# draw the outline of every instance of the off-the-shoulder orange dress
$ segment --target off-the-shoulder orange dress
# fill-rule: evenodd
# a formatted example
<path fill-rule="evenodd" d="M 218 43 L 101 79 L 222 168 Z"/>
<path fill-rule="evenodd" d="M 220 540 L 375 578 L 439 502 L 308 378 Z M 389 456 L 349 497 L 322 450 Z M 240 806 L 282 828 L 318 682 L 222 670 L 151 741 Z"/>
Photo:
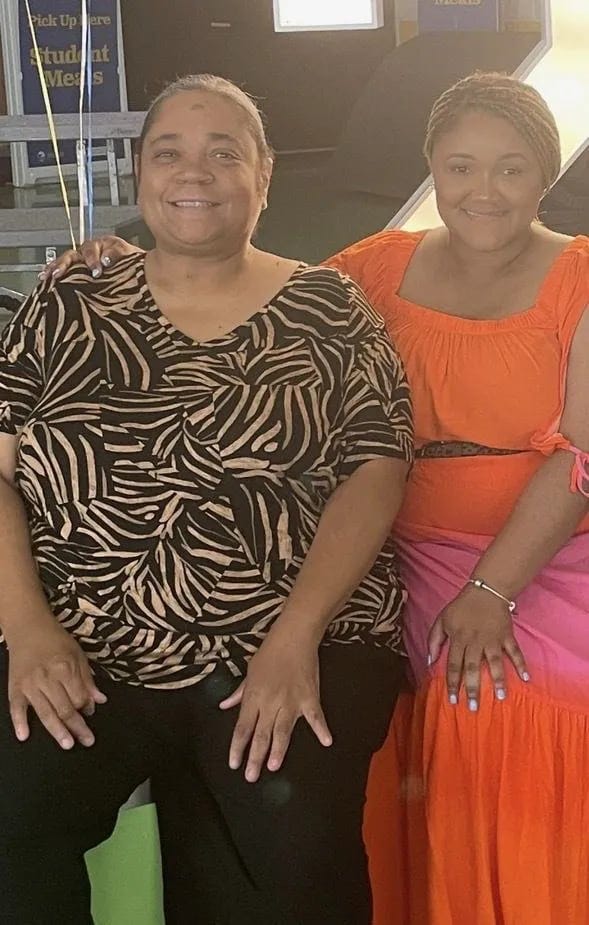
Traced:
<path fill-rule="evenodd" d="M 426 634 L 437 615 L 466 582 L 482 552 L 501 530 L 523 490 L 545 459 L 557 449 L 571 450 L 571 491 L 586 485 L 587 459 L 560 433 L 569 351 L 579 320 L 589 303 L 589 237 L 574 238 L 549 270 L 534 305 L 521 313 L 491 321 L 464 319 L 406 301 L 397 292 L 421 235 L 388 230 L 354 245 L 329 261 L 356 280 L 383 316 L 405 364 L 413 394 L 417 447 L 470 444 L 473 455 L 424 455 L 416 461 L 396 529 L 404 576 L 409 591 L 405 635 L 417 692 L 400 701 L 387 743 L 373 761 L 365 823 L 375 900 L 375 925 L 589 925 L 589 518 L 581 523 L 576 534 L 519 597 L 514 628 L 533 677 L 527 686 L 511 672 L 507 701 L 494 700 L 488 679 L 484 682 L 479 713 L 470 714 L 464 702 L 453 708 L 446 698 L 443 661 L 430 671 L 426 664 Z"/>

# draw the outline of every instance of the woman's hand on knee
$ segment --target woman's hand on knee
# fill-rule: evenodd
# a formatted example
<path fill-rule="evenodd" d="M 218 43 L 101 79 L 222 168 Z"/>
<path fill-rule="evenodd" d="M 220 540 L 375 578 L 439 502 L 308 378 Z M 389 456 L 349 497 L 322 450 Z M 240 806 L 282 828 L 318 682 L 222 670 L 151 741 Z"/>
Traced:
<path fill-rule="evenodd" d="M 229 763 L 232 769 L 240 768 L 247 752 L 245 777 L 250 782 L 258 781 L 264 763 L 269 771 L 278 771 L 284 762 L 294 728 L 300 717 L 305 719 L 323 746 L 332 745 L 332 738 L 321 706 L 319 694 L 319 665 L 317 647 L 312 644 L 307 645 L 278 631 L 270 631 L 265 641 L 251 660 L 246 678 L 231 696 L 220 704 L 221 709 L 228 709 L 240 705 L 240 711 L 230 746 Z"/>
<path fill-rule="evenodd" d="M 76 249 L 67 250 L 43 269 L 39 275 L 40 279 L 44 280 L 50 278 L 56 280 L 63 276 L 73 265 L 83 263 L 90 269 L 94 278 L 101 277 L 103 269 L 114 265 L 122 259 L 135 253 L 141 253 L 142 249 L 137 247 L 114 235 L 106 235 L 95 239 L 87 240 Z"/>
<path fill-rule="evenodd" d="M 77 642 L 50 616 L 20 639 L 9 641 L 9 694 L 10 711 L 16 736 L 21 741 L 28 739 L 30 733 L 28 710 L 32 708 L 47 731 L 64 749 L 71 749 L 77 741 L 86 746 L 94 745 L 94 736 L 83 716 L 93 714 L 96 705 L 106 703 L 106 697 L 97 687 L 87 659 Z"/>

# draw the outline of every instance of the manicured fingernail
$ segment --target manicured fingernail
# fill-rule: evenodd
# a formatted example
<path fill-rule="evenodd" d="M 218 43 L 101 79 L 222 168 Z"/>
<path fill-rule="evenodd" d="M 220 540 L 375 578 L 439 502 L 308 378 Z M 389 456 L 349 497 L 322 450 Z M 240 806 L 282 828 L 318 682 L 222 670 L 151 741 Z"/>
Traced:
<path fill-rule="evenodd" d="M 60 745 L 61 743 L 62 748 L 70 750 L 74 745 L 74 740 L 68 737 L 60 740 Z"/>
<path fill-rule="evenodd" d="M 99 267 L 94 267 L 91 272 L 92 272 L 92 277 L 96 279 L 102 275 L 102 269 Z"/>
<path fill-rule="evenodd" d="M 274 771 L 278 770 L 279 766 L 279 762 L 276 760 L 272 760 L 270 761 L 269 761 L 267 766 L 269 771 Z"/>
<path fill-rule="evenodd" d="M 237 770 L 239 767 L 239 763 L 236 759 L 230 758 L 229 763 L 229 768 L 233 770 Z"/>
<path fill-rule="evenodd" d="M 110 267 L 111 263 L 111 258 L 105 255 L 101 257 L 101 262 L 103 266 L 107 268 Z"/>
<path fill-rule="evenodd" d="M 17 727 L 15 731 L 17 739 L 22 742 L 26 741 L 27 737 L 27 730 L 23 727 Z"/>
<path fill-rule="evenodd" d="M 94 745 L 95 741 L 94 737 L 93 736 L 91 737 L 87 736 L 81 739 L 81 743 L 86 747 L 90 747 Z"/>
<path fill-rule="evenodd" d="M 449 701 L 451 705 L 457 705 L 458 703 L 458 698 L 456 694 L 453 693 L 449 695 Z"/>
<path fill-rule="evenodd" d="M 473 712 L 477 712 L 478 710 L 478 701 L 474 698 L 470 698 L 468 701 L 468 707 L 469 711 Z"/>
<path fill-rule="evenodd" d="M 522 673 L 522 678 L 525 682 L 529 682 L 531 680 L 530 677 L 529 673 L 526 671 Z"/>
<path fill-rule="evenodd" d="M 496 698 L 501 701 L 505 700 L 506 698 L 506 693 L 505 689 L 501 688 L 497 688 L 496 691 Z"/>

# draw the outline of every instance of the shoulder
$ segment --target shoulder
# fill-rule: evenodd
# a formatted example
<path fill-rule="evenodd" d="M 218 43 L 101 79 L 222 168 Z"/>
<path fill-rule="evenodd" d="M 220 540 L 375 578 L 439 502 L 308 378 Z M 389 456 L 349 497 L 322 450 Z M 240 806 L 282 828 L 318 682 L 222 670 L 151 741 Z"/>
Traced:
<path fill-rule="evenodd" d="M 565 308 L 568 303 L 585 299 L 585 304 L 589 304 L 589 236 L 580 235 L 569 239 L 564 236 L 558 236 L 562 239 L 557 255 L 552 263 L 545 279 L 545 293 L 556 309 Z"/>
<path fill-rule="evenodd" d="M 589 253 L 589 236 L 585 235 L 580 235 L 570 238 L 566 241 L 563 252 L 563 256 L 569 257 L 572 262 L 578 263 L 580 267 L 584 270 L 588 269 Z M 566 236 L 561 236 L 564 240 Z"/>
<path fill-rule="evenodd" d="M 337 268 L 352 278 L 372 297 L 377 297 L 381 290 L 395 287 L 414 250 L 423 236 L 422 232 L 408 232 L 395 229 L 380 232 L 351 245 L 339 253 L 328 259 L 327 264 Z"/>
<path fill-rule="evenodd" d="M 90 271 L 84 264 L 75 264 L 56 282 L 49 279 L 38 284 L 20 307 L 2 333 L 2 343 L 5 351 L 16 345 L 33 344 L 40 356 L 53 351 L 58 344 L 85 336 L 90 340 L 94 339 L 92 320 L 96 316 L 123 310 L 127 314 L 142 295 L 137 254 L 118 263 L 95 281 Z"/>
<path fill-rule="evenodd" d="M 94 323 L 98 323 L 100 319 L 116 317 L 121 320 L 140 307 L 145 297 L 146 285 L 143 271 L 144 253 L 131 255 L 118 262 L 112 267 L 104 270 L 98 279 L 93 278 L 90 270 L 84 264 L 76 264 L 55 284 L 47 292 L 47 308 L 48 322 L 52 317 L 60 328 L 68 322 L 72 337 L 76 327 L 81 328 L 91 338 Z"/>
<path fill-rule="evenodd" d="M 379 232 L 350 245 L 338 253 L 327 259 L 326 265 L 335 266 L 346 273 L 346 267 L 359 268 L 362 264 L 377 263 L 385 259 L 389 263 L 394 262 L 397 258 L 401 259 L 407 252 L 414 248 L 423 235 L 423 232 L 408 232 L 397 229 L 392 229 Z"/>
<path fill-rule="evenodd" d="M 384 323 L 378 314 L 371 307 L 363 291 L 354 280 L 336 268 L 322 265 L 322 266 L 302 266 L 284 294 L 283 311 L 291 326 L 295 323 L 303 324 L 312 334 L 333 337 L 339 334 L 346 336 L 361 325 L 376 331 L 384 327 Z"/>
<path fill-rule="evenodd" d="M 284 302 L 274 305 L 274 319 L 278 329 L 291 336 L 293 330 L 313 341 L 316 349 L 321 343 L 329 344 L 329 350 L 346 351 L 350 349 L 361 349 L 382 339 L 390 343 L 383 318 L 372 306 L 363 291 L 354 280 L 332 267 L 303 267 L 297 274 L 294 283 L 288 290 Z"/>
<path fill-rule="evenodd" d="M 143 277 L 144 253 L 136 253 L 119 261 L 113 266 L 104 270 L 99 278 L 95 279 L 86 265 L 81 263 L 73 265 L 66 273 L 50 290 L 54 292 L 57 298 L 69 301 L 83 299 L 89 305 L 101 305 L 103 309 L 109 306 L 109 298 L 115 306 L 131 291 L 141 289 Z"/>

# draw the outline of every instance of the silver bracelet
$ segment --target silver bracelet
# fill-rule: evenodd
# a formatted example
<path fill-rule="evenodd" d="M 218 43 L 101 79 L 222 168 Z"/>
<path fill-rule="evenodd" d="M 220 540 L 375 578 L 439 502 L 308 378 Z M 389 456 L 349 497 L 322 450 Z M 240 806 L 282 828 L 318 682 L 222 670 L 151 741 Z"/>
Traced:
<path fill-rule="evenodd" d="M 509 612 L 512 614 L 516 611 L 516 602 L 508 598 L 489 585 L 482 579 L 472 579 L 472 578 L 467 581 L 470 584 L 493 595 L 503 601 L 508 607 Z"/>

